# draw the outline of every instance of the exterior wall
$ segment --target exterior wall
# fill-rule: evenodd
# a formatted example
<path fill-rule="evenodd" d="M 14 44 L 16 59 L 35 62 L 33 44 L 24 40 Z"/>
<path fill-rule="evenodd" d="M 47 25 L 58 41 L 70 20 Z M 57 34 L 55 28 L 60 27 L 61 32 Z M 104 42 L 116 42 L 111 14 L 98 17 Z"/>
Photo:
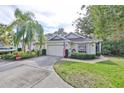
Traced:
<path fill-rule="evenodd" d="M 42 45 L 42 49 L 47 49 L 47 43 L 45 43 Z"/>
<path fill-rule="evenodd" d="M 64 44 L 64 46 L 65 44 L 64 49 L 70 49 L 71 47 L 69 43 L 68 42 L 64 42 L 66 43 Z"/>
<path fill-rule="evenodd" d="M 78 44 L 74 44 L 72 48 L 73 49 L 75 49 L 78 53 Z"/>
<path fill-rule="evenodd" d="M 65 49 L 70 49 L 70 45 L 67 41 L 65 44 Z"/>
<path fill-rule="evenodd" d="M 96 54 L 96 42 L 91 42 L 87 43 L 83 43 L 82 44 L 86 44 L 86 53 L 89 54 Z M 81 43 L 75 43 L 71 46 L 69 42 L 65 42 L 65 47 L 67 49 L 71 49 L 69 48 L 74 49 L 76 49 L 77 53 L 78 51 L 78 44 L 81 44 Z M 64 45 L 64 43 L 62 42 L 52 42 L 47 44 L 50 45 L 48 44 L 52 45 L 50 44 L 55 45 L 59 45 L 57 44 L 62 45 Z M 101 52 L 101 42 L 99 46 L 100 50 L 99 52 Z M 45 45 L 46 47 L 47 50 L 47 45 Z"/>
<path fill-rule="evenodd" d="M 54 53 L 53 55 L 56 54 L 54 55 L 59 55 L 61 54 L 57 54 L 57 52 L 61 53 L 62 55 L 62 50 L 64 55 L 64 47 L 65 45 L 65 49 L 76 49 L 77 53 L 78 51 L 78 45 L 81 44 L 86 44 L 86 53 L 89 54 L 96 54 L 96 42 L 88 42 L 86 43 L 82 42 L 84 43 L 79 42 L 81 43 L 74 42 L 74 44 L 72 45 L 70 45 L 69 41 L 48 41 L 44 46 L 44 48 L 48 50 L 48 47 L 53 46 L 53 47 L 57 49 L 53 49 L 52 47 L 53 51 L 52 53 Z M 100 45 L 100 50 L 101 48 L 101 43 Z M 53 52 L 55 51 L 56 53 Z M 58 45 L 58 49 L 57 47 Z M 55 46 L 56 47 L 54 47 L 54 46 Z M 63 47 L 63 48 L 62 49 L 62 47 Z M 52 51 L 52 50 L 51 49 L 51 51 Z M 57 50 L 57 51 L 56 52 L 56 50 Z M 48 54 L 48 53 L 47 52 L 47 54 Z"/>
<path fill-rule="evenodd" d="M 86 44 L 86 53 L 89 54 L 96 54 L 96 43 L 95 42 L 93 43 L 81 43 L 77 44 L 79 43 L 74 43 L 73 46 L 70 46 L 71 49 L 76 49 L 77 53 L 78 51 L 78 45 L 81 44 Z"/>
<path fill-rule="evenodd" d="M 67 42 L 68 46 L 67 49 L 76 49 L 74 50 L 78 51 L 78 44 L 74 43 L 71 45 L 70 43 L 72 42 Z"/>
<path fill-rule="evenodd" d="M 96 54 L 96 43 L 87 43 L 86 46 L 86 50 L 87 54 Z"/>
<path fill-rule="evenodd" d="M 99 44 L 99 51 L 101 54 L 101 41 Z"/>

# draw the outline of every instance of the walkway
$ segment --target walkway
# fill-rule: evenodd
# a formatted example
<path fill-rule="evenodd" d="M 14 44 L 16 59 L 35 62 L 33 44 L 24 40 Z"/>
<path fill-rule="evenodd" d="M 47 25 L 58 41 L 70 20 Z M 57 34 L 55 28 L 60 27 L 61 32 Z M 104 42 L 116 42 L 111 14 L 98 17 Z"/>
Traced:
<path fill-rule="evenodd" d="M 60 59 L 66 61 L 81 62 L 88 63 L 89 63 L 93 64 L 99 62 L 109 60 L 109 58 L 108 57 L 100 56 L 99 58 L 90 60 L 81 60 L 77 59 L 65 58 Z"/>

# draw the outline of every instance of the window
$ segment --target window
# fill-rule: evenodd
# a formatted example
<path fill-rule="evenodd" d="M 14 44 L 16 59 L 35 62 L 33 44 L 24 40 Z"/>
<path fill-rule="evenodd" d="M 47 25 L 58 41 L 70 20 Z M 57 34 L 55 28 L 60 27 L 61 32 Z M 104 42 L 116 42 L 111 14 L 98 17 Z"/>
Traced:
<path fill-rule="evenodd" d="M 86 44 L 79 44 L 78 47 L 78 52 L 81 52 L 86 53 Z"/>

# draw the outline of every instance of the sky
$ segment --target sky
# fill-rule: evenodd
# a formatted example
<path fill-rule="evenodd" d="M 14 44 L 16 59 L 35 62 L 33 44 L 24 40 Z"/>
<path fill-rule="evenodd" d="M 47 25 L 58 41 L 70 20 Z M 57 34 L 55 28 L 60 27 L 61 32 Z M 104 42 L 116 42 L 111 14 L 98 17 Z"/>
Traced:
<path fill-rule="evenodd" d="M 57 31 L 57 29 L 62 27 L 67 32 L 74 32 L 75 28 L 72 26 L 72 22 L 76 20 L 77 19 L 79 15 L 78 16 L 77 12 L 80 11 L 81 5 L 82 5 L 81 0 L 78 0 L 78 2 L 75 0 L 64 0 L 60 2 L 59 0 L 46 0 L 43 2 L 40 3 L 42 4 L 34 5 L 0 5 L 0 22 L 5 24 L 9 24 L 10 23 L 15 19 L 14 14 L 15 9 L 18 8 L 22 10 L 23 11 L 30 11 L 34 13 L 35 15 L 36 21 L 37 19 L 39 23 L 43 26 L 45 33 L 50 33 L 56 31 Z"/>

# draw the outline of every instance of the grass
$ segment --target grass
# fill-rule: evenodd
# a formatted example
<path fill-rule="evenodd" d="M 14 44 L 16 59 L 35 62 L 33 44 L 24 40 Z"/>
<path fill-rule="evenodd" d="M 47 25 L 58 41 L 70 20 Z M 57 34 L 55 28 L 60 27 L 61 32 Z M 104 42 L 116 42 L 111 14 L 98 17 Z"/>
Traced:
<path fill-rule="evenodd" d="M 74 87 L 81 88 L 81 87 L 92 88 L 124 88 L 124 58 L 118 57 L 114 57 L 110 58 L 110 59 L 106 61 L 102 61 L 95 64 L 84 63 L 78 62 L 65 61 L 61 61 L 55 64 L 54 67 L 55 71 L 59 74 L 61 78 Z"/>

